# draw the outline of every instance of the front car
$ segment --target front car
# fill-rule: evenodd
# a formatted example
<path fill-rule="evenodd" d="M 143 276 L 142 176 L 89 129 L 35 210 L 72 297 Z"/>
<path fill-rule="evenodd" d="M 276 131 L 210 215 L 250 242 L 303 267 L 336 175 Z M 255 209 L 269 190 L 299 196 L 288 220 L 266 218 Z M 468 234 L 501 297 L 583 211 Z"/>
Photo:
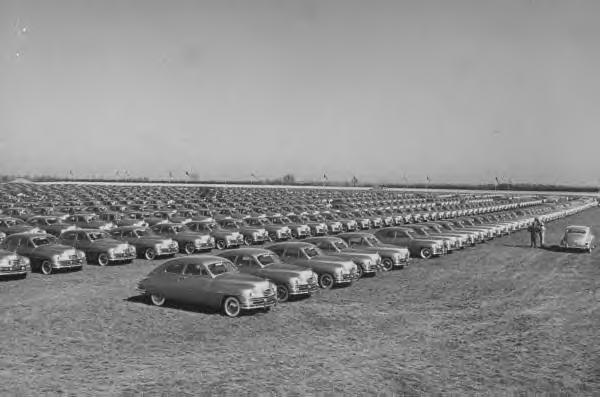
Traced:
<path fill-rule="evenodd" d="M 24 257 L 12 252 L 0 249 L 0 278 L 7 278 L 12 277 L 25 278 L 30 270 L 30 262 L 28 258 Z"/>

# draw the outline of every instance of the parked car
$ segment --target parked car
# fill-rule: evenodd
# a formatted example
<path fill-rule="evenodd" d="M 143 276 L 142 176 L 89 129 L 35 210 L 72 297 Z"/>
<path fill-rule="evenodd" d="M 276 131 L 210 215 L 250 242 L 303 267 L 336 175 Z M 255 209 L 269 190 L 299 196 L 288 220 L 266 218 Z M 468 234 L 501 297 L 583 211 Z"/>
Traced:
<path fill-rule="evenodd" d="M 71 230 L 76 228 L 75 225 L 63 222 L 61 218 L 54 216 L 37 215 L 28 219 L 27 222 L 30 225 L 36 227 L 41 230 L 45 232 L 53 235 L 57 237 L 65 230 Z"/>
<path fill-rule="evenodd" d="M 313 244 L 302 242 L 283 242 L 271 244 L 265 247 L 278 255 L 284 262 L 303 267 L 312 269 L 318 276 L 319 287 L 329 289 L 337 285 L 351 285 L 358 277 L 358 272 L 356 264 L 353 261 L 333 256 L 326 255 Z"/>
<path fill-rule="evenodd" d="M 59 243 L 71 246 L 84 252 L 88 262 L 95 262 L 101 266 L 105 266 L 111 263 L 131 263 L 136 257 L 136 248 L 129 244 L 113 239 L 106 231 L 97 229 L 78 229 L 64 231 L 59 238 Z"/>
<path fill-rule="evenodd" d="M 292 234 L 290 228 L 287 226 L 274 224 L 269 220 L 265 217 L 260 216 L 256 217 L 248 217 L 243 220 L 250 226 L 264 228 L 268 233 L 270 240 L 275 241 L 283 241 L 288 240 L 292 238 Z"/>
<path fill-rule="evenodd" d="M 225 218 L 215 219 L 221 228 L 232 231 L 236 231 L 241 234 L 243 237 L 244 244 L 248 246 L 258 244 L 262 244 L 267 241 L 270 241 L 269 235 L 266 229 L 262 227 L 249 226 L 243 219 L 238 219 L 227 217 Z"/>
<path fill-rule="evenodd" d="M 374 275 L 378 270 L 382 260 L 380 255 L 378 253 L 349 247 L 347 243 L 340 237 L 328 236 L 323 236 L 321 237 L 312 237 L 305 240 L 307 242 L 313 244 L 323 251 L 326 255 L 339 256 L 339 257 L 352 260 L 356 264 L 359 278 L 361 278 L 365 275 Z"/>
<path fill-rule="evenodd" d="M 138 291 L 149 298 L 154 305 L 161 306 L 168 300 L 207 307 L 221 310 L 227 317 L 236 317 L 244 310 L 264 309 L 268 310 L 277 303 L 276 286 L 273 282 L 254 276 L 240 273 L 232 262 L 222 257 L 207 255 L 193 255 L 169 260 L 157 267 L 138 283 Z"/>
<path fill-rule="evenodd" d="M 312 270 L 302 267 L 285 263 L 275 254 L 267 249 L 259 248 L 238 248 L 240 249 L 226 250 L 217 255 L 227 259 L 234 263 L 240 272 L 271 280 L 277 285 L 277 297 L 279 302 L 285 302 L 292 296 L 309 296 L 318 289 L 317 276 Z"/>
<path fill-rule="evenodd" d="M 583 250 L 591 253 L 595 246 L 595 238 L 590 227 L 586 226 L 570 225 L 566 227 L 563 236 L 560 241 L 560 246 L 565 249 L 570 249 Z"/>
<path fill-rule="evenodd" d="M 169 237 L 177 242 L 181 251 L 189 255 L 201 250 L 207 252 L 215 248 L 215 242 L 214 238 L 207 234 L 204 234 L 191 231 L 185 225 L 176 223 L 160 223 L 151 227 L 152 230 L 159 235 Z"/>
<path fill-rule="evenodd" d="M 57 270 L 81 270 L 85 261 L 85 253 L 70 246 L 57 243 L 58 239 L 53 235 L 45 233 L 22 233 L 9 235 L 2 245 L 5 250 L 17 253 L 19 255 L 28 257 L 32 271 L 39 271 L 48 276 Z"/>
<path fill-rule="evenodd" d="M 380 255 L 382 259 L 381 266 L 384 271 L 389 271 L 395 268 L 402 268 L 410 264 L 410 253 L 408 249 L 381 242 L 375 235 L 365 232 L 348 232 L 337 235 L 346 242 L 350 248 L 365 250 L 370 252 L 374 252 Z"/>
<path fill-rule="evenodd" d="M 109 221 L 104 221 L 99 219 L 98 215 L 90 213 L 78 213 L 68 216 L 64 222 L 72 224 L 79 228 L 90 229 L 109 230 L 117 226 Z"/>
<path fill-rule="evenodd" d="M 149 260 L 153 260 L 158 257 L 173 256 L 179 252 L 179 244 L 174 240 L 170 238 L 158 235 L 149 228 L 133 226 L 123 226 L 111 230 L 110 233 L 115 239 L 126 242 L 132 245 L 136 248 L 137 256 Z"/>
<path fill-rule="evenodd" d="M 299 239 L 311 236 L 311 228 L 307 224 L 301 223 L 296 223 L 286 216 L 279 214 L 275 214 L 268 217 L 273 224 L 278 225 L 285 226 L 289 228 L 291 232 L 292 237 Z"/>
<path fill-rule="evenodd" d="M 374 233 L 376 237 L 385 243 L 396 245 L 402 247 L 408 248 L 412 257 L 420 257 L 424 259 L 428 259 L 434 256 L 439 256 L 444 255 L 447 251 L 447 249 L 443 239 L 431 238 L 418 238 L 414 233 L 407 229 L 400 227 L 390 227 L 381 229 Z"/>
<path fill-rule="evenodd" d="M 221 228 L 211 217 L 201 221 L 197 220 L 188 222 L 185 227 L 194 232 L 210 235 L 214 239 L 216 248 L 220 250 L 228 248 L 238 247 L 244 244 L 244 238 L 242 234 L 236 231 L 232 231 Z"/>
<path fill-rule="evenodd" d="M 29 225 L 20 219 L 9 217 L 0 217 L 0 232 L 1 232 L 8 236 L 8 235 L 16 233 L 25 233 L 23 232 L 32 233 L 38 233 L 43 231 L 37 227 Z"/>
<path fill-rule="evenodd" d="M 12 252 L 0 249 L 0 279 L 5 278 L 11 277 L 26 278 L 28 273 L 30 270 L 30 264 L 29 259 L 25 257 Z"/>

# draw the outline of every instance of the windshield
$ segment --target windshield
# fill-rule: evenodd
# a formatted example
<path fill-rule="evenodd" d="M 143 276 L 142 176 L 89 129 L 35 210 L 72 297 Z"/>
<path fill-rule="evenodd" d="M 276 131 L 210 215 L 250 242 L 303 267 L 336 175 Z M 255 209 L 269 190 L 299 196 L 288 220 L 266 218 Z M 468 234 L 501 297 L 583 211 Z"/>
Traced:
<path fill-rule="evenodd" d="M 262 265 L 267 265 L 278 262 L 278 258 L 276 255 L 272 254 L 262 254 L 257 256 L 257 258 L 258 262 Z"/>
<path fill-rule="evenodd" d="M 56 243 L 56 239 L 55 237 L 50 235 L 51 236 L 37 237 L 32 239 L 33 244 L 37 247 L 38 246 L 54 244 Z"/>
<path fill-rule="evenodd" d="M 46 223 L 50 225 L 55 224 L 61 223 L 59 218 L 46 218 Z"/>
<path fill-rule="evenodd" d="M 179 233 L 187 231 L 189 231 L 186 226 L 182 225 L 174 225 L 172 228 L 174 232 Z"/>
<path fill-rule="evenodd" d="M 334 244 L 337 249 L 342 250 L 349 247 L 348 246 L 343 240 L 339 240 L 341 241 L 334 241 Z"/>
<path fill-rule="evenodd" d="M 369 245 L 374 246 L 380 245 L 381 243 L 377 237 L 373 236 L 369 236 L 364 239 Z"/>
<path fill-rule="evenodd" d="M 567 233 L 580 234 L 586 234 L 587 232 L 586 230 L 582 229 L 567 229 Z"/>
<path fill-rule="evenodd" d="M 88 238 L 92 241 L 109 238 L 109 235 L 105 232 L 91 232 L 89 233 L 88 234 Z"/>
<path fill-rule="evenodd" d="M 214 263 L 210 264 L 207 266 L 210 272 L 215 276 L 216 276 L 227 273 L 233 273 L 237 272 L 237 269 L 229 262 L 217 262 L 219 263 Z"/>
<path fill-rule="evenodd" d="M 281 219 L 283 223 L 292 223 L 290 219 L 287 217 L 282 217 Z"/>
<path fill-rule="evenodd" d="M 320 253 L 318 249 L 314 247 L 307 247 L 302 251 L 310 258 L 312 258 L 317 256 L 321 254 Z"/>
<path fill-rule="evenodd" d="M 421 235 L 425 236 L 429 234 L 423 229 L 421 228 L 415 228 L 417 229 L 413 229 L 417 235 Z"/>

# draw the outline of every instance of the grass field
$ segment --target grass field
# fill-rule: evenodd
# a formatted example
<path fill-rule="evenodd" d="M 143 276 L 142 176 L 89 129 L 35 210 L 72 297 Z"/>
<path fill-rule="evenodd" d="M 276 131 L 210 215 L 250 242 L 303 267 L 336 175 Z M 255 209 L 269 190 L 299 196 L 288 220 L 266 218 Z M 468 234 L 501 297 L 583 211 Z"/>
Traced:
<path fill-rule="evenodd" d="M 362 395 L 379 393 L 445 395 L 545 393 L 580 395 L 600 394 L 600 262 L 600 250 L 590 254 L 567 253 L 552 249 L 530 249 L 527 232 L 521 232 L 429 261 L 415 260 L 409 268 L 364 279 L 349 288 L 320 292 L 310 299 L 278 305 L 273 311 L 231 319 L 196 308 L 170 306 L 162 309 L 148 305 L 136 297 L 135 283 L 160 262 L 136 260 L 133 264 L 107 267 L 87 266 L 80 272 L 43 276 L 35 273 L 25 280 L 0 281 L 0 395 L 190 395 L 252 395 L 260 393 L 283 395 L 326 394 Z M 600 237 L 600 209 L 594 209 L 547 225 L 547 243 L 556 244 L 566 224 L 589 224 Z"/>

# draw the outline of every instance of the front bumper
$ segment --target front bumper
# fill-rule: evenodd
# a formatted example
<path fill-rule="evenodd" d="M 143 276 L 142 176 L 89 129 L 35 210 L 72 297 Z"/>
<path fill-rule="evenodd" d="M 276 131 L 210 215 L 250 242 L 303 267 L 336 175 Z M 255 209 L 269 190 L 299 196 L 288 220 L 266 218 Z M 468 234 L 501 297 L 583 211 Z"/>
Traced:
<path fill-rule="evenodd" d="M 293 296 L 309 295 L 313 293 L 319 289 L 316 279 L 314 282 L 305 284 L 293 285 L 288 285 L 290 295 Z"/>
<path fill-rule="evenodd" d="M 175 246 L 167 247 L 161 247 L 157 250 L 156 255 L 159 256 L 173 255 L 179 252 L 179 248 L 176 244 Z"/>
<path fill-rule="evenodd" d="M 277 304 L 277 298 L 276 293 L 268 296 L 262 297 L 252 298 L 246 299 L 248 300 L 242 299 L 240 300 L 241 308 L 244 310 L 249 310 L 266 308 L 274 306 Z"/>
<path fill-rule="evenodd" d="M 0 277 L 8 276 L 16 276 L 23 275 L 27 274 L 30 270 L 30 266 L 29 266 L 25 264 L 17 263 L 19 264 L 12 264 L 11 262 L 10 266 L 6 267 L 1 267 L 0 270 Z"/>
<path fill-rule="evenodd" d="M 56 262 L 52 263 L 52 268 L 55 269 L 63 269 L 78 268 L 83 266 L 84 262 L 83 258 L 75 258 L 71 259 L 65 260 L 60 260 Z"/>
<path fill-rule="evenodd" d="M 132 252 L 123 252 L 115 253 L 112 255 L 109 254 L 109 261 L 112 262 L 128 261 L 136 259 L 137 255 L 135 251 L 135 250 Z"/>

